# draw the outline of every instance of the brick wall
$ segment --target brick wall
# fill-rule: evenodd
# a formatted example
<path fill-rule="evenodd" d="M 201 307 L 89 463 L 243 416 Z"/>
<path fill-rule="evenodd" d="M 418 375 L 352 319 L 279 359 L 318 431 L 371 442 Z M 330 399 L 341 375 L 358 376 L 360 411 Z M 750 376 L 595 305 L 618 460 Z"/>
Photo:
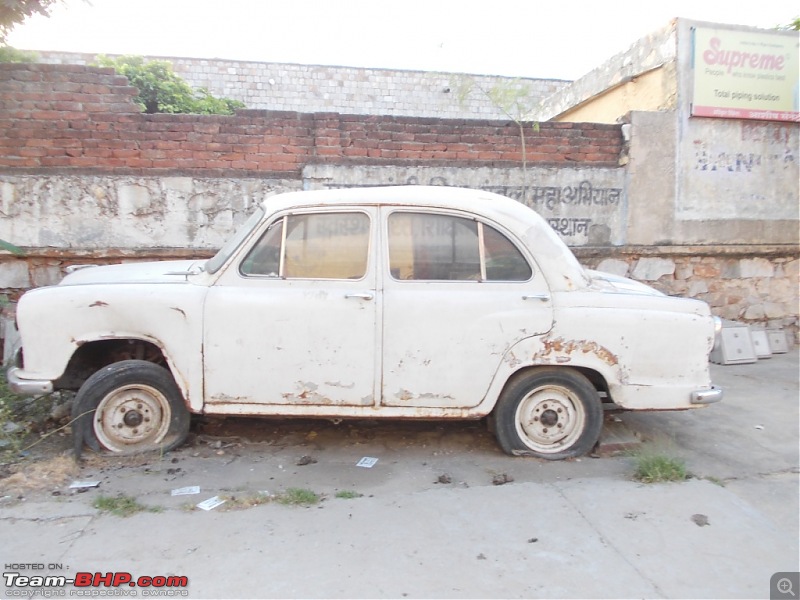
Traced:
<path fill-rule="evenodd" d="M 94 170 L 150 170 L 212 173 L 216 171 L 250 173 L 297 173 L 308 162 L 341 164 L 350 161 L 369 163 L 416 161 L 493 165 L 520 164 L 522 157 L 517 126 L 506 121 L 465 120 L 244 110 L 234 116 L 140 114 L 132 99 L 136 91 L 110 69 L 67 65 L 26 65 L 4 64 L 0 68 L 0 167 L 26 169 L 78 168 Z M 620 129 L 617 125 L 543 123 L 537 131 L 527 128 L 528 161 L 552 164 L 617 165 L 622 148 Z"/>

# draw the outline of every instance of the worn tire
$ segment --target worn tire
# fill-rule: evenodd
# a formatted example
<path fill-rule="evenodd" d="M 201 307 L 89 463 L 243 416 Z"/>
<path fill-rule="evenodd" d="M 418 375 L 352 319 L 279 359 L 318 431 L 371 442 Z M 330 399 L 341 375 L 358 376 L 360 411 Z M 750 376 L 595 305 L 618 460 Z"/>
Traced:
<path fill-rule="evenodd" d="M 157 450 L 164 452 L 179 446 L 187 437 L 190 423 L 190 416 L 179 388 L 168 370 L 156 364 L 139 360 L 126 360 L 109 365 L 98 371 L 85 381 L 76 395 L 72 410 L 73 420 L 73 438 L 75 453 L 79 457 L 85 444 L 95 451 L 105 451 L 116 454 L 133 454 Z"/>
<path fill-rule="evenodd" d="M 534 369 L 520 375 L 511 381 L 503 392 L 493 412 L 497 439 L 502 449 L 510 455 L 529 455 L 550 460 L 556 460 L 580 456 L 592 450 L 598 441 L 602 429 L 603 413 L 600 397 L 591 382 L 578 371 L 565 367 Z"/>

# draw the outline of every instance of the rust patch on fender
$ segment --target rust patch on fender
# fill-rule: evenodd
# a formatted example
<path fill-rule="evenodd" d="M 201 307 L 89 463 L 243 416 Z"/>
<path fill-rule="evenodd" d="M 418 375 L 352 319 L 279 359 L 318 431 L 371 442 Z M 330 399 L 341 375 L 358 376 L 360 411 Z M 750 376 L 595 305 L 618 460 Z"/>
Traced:
<path fill-rule="evenodd" d="M 101 307 L 108 306 L 108 303 L 100 300 L 98 300 L 88 306 L 91 307 Z"/>
<path fill-rule="evenodd" d="M 546 358 L 553 354 L 561 354 L 574 355 L 578 353 L 587 354 L 593 354 L 601 360 L 611 366 L 617 365 L 619 361 L 615 354 L 603 346 L 593 341 L 581 340 L 565 340 L 561 338 L 543 340 L 543 350 L 535 355 L 533 359 L 540 358 Z M 564 357 L 556 357 L 556 362 L 564 362 Z"/>

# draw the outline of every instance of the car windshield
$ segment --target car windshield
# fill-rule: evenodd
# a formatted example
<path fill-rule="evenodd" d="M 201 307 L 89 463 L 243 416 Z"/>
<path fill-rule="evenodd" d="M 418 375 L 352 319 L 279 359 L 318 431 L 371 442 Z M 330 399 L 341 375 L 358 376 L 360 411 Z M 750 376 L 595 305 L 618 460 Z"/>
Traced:
<path fill-rule="evenodd" d="M 208 260 L 205 266 L 205 271 L 213 274 L 221 267 L 261 221 L 264 215 L 264 210 L 259 207 L 248 219 L 222 247 L 215 256 Z"/>

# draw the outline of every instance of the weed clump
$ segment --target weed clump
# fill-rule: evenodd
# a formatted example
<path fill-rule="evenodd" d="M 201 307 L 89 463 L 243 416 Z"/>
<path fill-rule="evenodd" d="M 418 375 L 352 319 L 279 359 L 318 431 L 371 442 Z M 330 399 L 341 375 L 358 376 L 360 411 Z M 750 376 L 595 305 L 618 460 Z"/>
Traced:
<path fill-rule="evenodd" d="M 635 455 L 636 465 L 636 469 L 634 473 L 634 479 L 646 483 L 685 481 L 688 477 L 688 473 L 686 467 L 685 462 L 681 459 L 661 453 L 650 450 L 640 452 Z"/>
<path fill-rule="evenodd" d="M 17 461 L 22 453 L 64 427 L 58 427 L 62 418 L 69 415 L 69 405 L 65 401 L 65 396 L 61 393 L 38 397 L 25 397 L 14 394 L 8 387 L 5 369 L 0 371 L 0 464 L 9 464 Z M 32 442 L 33 434 L 38 434 L 39 438 Z"/>
<path fill-rule="evenodd" d="M 127 517 L 140 512 L 162 512 L 161 507 L 149 507 L 139 503 L 134 497 L 123 495 L 119 495 L 114 497 L 101 495 L 93 501 L 93 507 L 103 512 L 108 512 L 119 517 Z"/>
<path fill-rule="evenodd" d="M 335 497 L 339 499 L 352 499 L 359 498 L 364 495 L 360 493 L 352 490 L 343 490 L 336 492 Z"/>
<path fill-rule="evenodd" d="M 310 505 L 317 504 L 322 498 L 316 493 L 310 490 L 301 488 L 288 488 L 286 491 L 276 496 L 276 501 L 281 504 L 286 505 Z"/>

